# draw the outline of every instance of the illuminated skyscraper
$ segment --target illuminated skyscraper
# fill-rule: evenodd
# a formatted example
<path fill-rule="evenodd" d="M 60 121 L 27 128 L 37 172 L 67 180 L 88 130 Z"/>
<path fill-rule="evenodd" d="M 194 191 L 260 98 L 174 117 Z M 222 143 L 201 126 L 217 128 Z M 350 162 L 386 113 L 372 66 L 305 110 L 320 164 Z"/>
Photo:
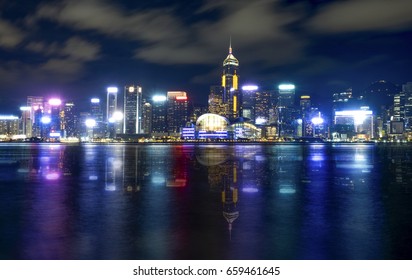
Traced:
<path fill-rule="evenodd" d="M 168 91 L 167 94 L 167 129 L 169 133 L 180 133 L 180 129 L 185 126 L 188 120 L 188 100 L 187 93 L 183 91 Z"/>
<path fill-rule="evenodd" d="M 49 112 L 47 112 L 47 113 L 50 118 L 50 122 L 48 125 L 48 131 L 45 136 L 44 134 L 43 136 L 50 137 L 56 137 L 58 138 L 63 136 L 62 133 L 62 129 L 64 112 L 62 109 L 62 103 L 61 99 L 57 98 L 50 98 L 48 102 Z"/>
<path fill-rule="evenodd" d="M 405 111 L 405 115 L 404 113 L 405 119 L 405 128 L 406 132 L 412 132 L 412 82 L 408 82 L 402 86 L 402 92 L 406 93 L 405 94 L 405 106 L 404 104 Z"/>
<path fill-rule="evenodd" d="M 224 97 L 223 99 L 224 88 L 221 86 L 211 86 L 209 95 L 208 100 L 208 112 L 211 113 L 220 115 L 224 116 L 227 114 L 228 108 L 227 103 L 226 105 L 223 101 Z"/>
<path fill-rule="evenodd" d="M 239 78 L 238 74 L 239 62 L 232 53 L 232 48 L 230 43 L 229 50 L 229 54 L 223 62 L 222 84 L 223 90 L 223 103 L 228 105 L 228 110 L 225 115 L 226 118 L 233 119 L 239 117 L 239 102 L 238 98 L 239 88 Z"/>
<path fill-rule="evenodd" d="M 250 119 L 254 124 L 255 122 L 255 107 L 258 88 L 258 86 L 254 85 L 247 85 L 242 87 L 241 102 L 241 106 L 240 108 L 242 117 Z"/>
<path fill-rule="evenodd" d="M 291 84 L 280 84 L 278 87 L 279 92 L 278 107 L 277 105 L 279 118 L 278 122 L 279 126 L 278 128 L 279 136 L 284 137 L 293 137 L 295 133 L 295 126 L 294 122 L 296 115 L 295 117 L 296 112 L 294 104 L 295 98 L 295 85 Z"/>
<path fill-rule="evenodd" d="M 255 94 L 256 94 L 255 101 L 255 124 L 258 125 L 266 125 L 270 124 L 270 108 L 272 107 L 271 100 L 271 92 L 269 91 L 256 91 Z"/>
<path fill-rule="evenodd" d="M 142 125 L 142 133 L 146 134 L 150 134 L 152 131 L 152 106 L 149 102 L 145 102 L 143 106 L 142 115 L 142 120 L 143 118 Z"/>
<path fill-rule="evenodd" d="M 28 96 L 27 99 L 27 107 L 31 107 L 30 118 L 32 122 L 32 128 L 31 135 L 35 137 L 39 137 L 40 135 L 40 126 L 41 126 L 39 114 L 41 115 L 43 111 L 44 103 L 44 97 L 40 96 Z"/>
<path fill-rule="evenodd" d="M 22 113 L 21 118 L 21 134 L 25 135 L 29 138 L 32 137 L 32 127 L 33 123 L 31 119 L 31 107 L 27 106 L 21 106 L 20 109 Z"/>
<path fill-rule="evenodd" d="M 138 86 L 131 85 L 124 87 L 124 134 L 137 134 L 141 133 L 142 129 L 142 87 Z"/>
<path fill-rule="evenodd" d="M 77 113 L 75 104 L 72 102 L 66 102 L 64 108 L 64 125 L 65 137 L 77 137 L 79 136 L 79 132 L 78 115 Z"/>
<path fill-rule="evenodd" d="M 117 98 L 118 88 L 116 87 L 108 87 L 107 90 L 107 100 L 106 117 L 106 121 L 110 122 L 110 121 L 114 116 L 115 111 L 116 113 L 117 107 Z"/>
<path fill-rule="evenodd" d="M 0 135 L 4 135 L 11 136 L 19 134 L 19 117 L 15 116 L 4 115 L 0 115 Z"/>
<path fill-rule="evenodd" d="M 167 121 L 166 123 L 167 115 L 167 97 L 164 95 L 155 95 L 152 100 L 152 133 L 156 134 L 158 136 L 162 136 L 166 134 L 167 134 Z"/>

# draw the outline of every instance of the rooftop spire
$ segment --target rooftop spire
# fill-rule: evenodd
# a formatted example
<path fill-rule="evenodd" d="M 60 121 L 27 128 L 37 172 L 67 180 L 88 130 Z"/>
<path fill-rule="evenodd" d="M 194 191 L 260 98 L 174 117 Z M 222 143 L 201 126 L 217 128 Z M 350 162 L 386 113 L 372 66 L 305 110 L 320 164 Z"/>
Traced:
<path fill-rule="evenodd" d="M 230 37 L 230 41 L 229 50 L 229 54 L 232 54 L 232 50 L 231 41 L 231 35 Z"/>

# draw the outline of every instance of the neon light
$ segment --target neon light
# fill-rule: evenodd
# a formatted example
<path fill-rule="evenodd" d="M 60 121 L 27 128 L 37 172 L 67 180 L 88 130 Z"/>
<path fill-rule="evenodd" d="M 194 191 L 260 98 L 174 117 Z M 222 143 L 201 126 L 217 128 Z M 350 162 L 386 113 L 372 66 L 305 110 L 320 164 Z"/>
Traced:
<path fill-rule="evenodd" d="M 93 119 L 88 119 L 85 121 L 85 125 L 90 128 L 92 128 L 96 126 L 96 121 Z"/>
<path fill-rule="evenodd" d="M 185 96 L 176 96 L 176 100 L 187 100 L 187 97 Z"/>
<path fill-rule="evenodd" d="M 48 105 L 55 106 L 60 106 L 62 102 L 61 99 L 55 98 L 51 98 L 53 99 L 50 99 L 48 103 L 50 104 Z"/>
<path fill-rule="evenodd" d="M 48 116 L 43 116 L 41 119 L 41 123 L 46 124 L 52 123 L 51 122 L 51 118 Z"/>
<path fill-rule="evenodd" d="M 325 121 L 320 117 L 316 117 L 312 118 L 311 122 L 315 125 L 319 125 L 323 123 Z"/>
<path fill-rule="evenodd" d="M 295 85 L 291 84 L 280 84 L 278 87 L 279 90 L 293 90 L 295 89 Z"/>
<path fill-rule="evenodd" d="M 335 112 L 335 116 L 352 116 L 350 117 L 361 116 L 371 115 L 374 113 L 370 110 L 345 110 L 341 111 L 337 111 Z"/>
<path fill-rule="evenodd" d="M 258 90 L 258 86 L 254 85 L 246 85 L 242 87 L 242 90 L 247 91 L 253 91 Z"/>
<path fill-rule="evenodd" d="M 22 111 L 30 111 L 31 109 L 31 107 L 27 106 L 21 106 L 20 109 Z"/>
<path fill-rule="evenodd" d="M 91 101 L 91 103 L 100 103 L 100 99 L 98 98 L 92 98 Z"/>
<path fill-rule="evenodd" d="M 60 137 L 61 136 L 60 132 L 50 132 L 49 136 L 52 137 Z"/>
<path fill-rule="evenodd" d="M 118 92 L 118 88 L 116 87 L 108 87 L 107 90 L 108 93 L 117 93 Z"/>
<path fill-rule="evenodd" d="M 163 102 L 167 100 L 167 97 L 163 95 L 157 95 L 153 96 L 152 100 L 155 102 Z"/>
<path fill-rule="evenodd" d="M 19 118 L 15 116 L 10 116 L 12 115 L 8 116 L 4 115 L 0 115 L 0 120 L 18 120 Z"/>

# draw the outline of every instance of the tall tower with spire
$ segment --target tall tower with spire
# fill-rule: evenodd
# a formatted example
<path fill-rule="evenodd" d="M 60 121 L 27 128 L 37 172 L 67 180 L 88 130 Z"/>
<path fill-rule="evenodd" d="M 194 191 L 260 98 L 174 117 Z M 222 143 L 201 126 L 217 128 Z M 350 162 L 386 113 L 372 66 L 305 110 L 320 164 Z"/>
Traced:
<path fill-rule="evenodd" d="M 226 58 L 223 62 L 222 80 L 223 96 L 223 102 L 228 105 L 228 111 L 225 116 L 230 119 L 234 119 L 239 117 L 239 101 L 238 97 L 239 89 L 239 76 L 238 74 L 239 62 L 232 53 L 231 39 L 230 41 L 229 48 L 229 52 Z"/>

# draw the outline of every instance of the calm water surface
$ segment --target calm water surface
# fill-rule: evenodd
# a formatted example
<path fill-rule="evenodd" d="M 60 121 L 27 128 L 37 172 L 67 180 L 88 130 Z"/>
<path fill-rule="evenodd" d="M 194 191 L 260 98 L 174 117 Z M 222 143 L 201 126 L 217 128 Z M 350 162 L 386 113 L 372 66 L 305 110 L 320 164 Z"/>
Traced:
<path fill-rule="evenodd" d="M 112 145 L 0 144 L 0 259 L 412 259 L 412 145 L 336 145 L 326 144 L 304 145 Z"/>

